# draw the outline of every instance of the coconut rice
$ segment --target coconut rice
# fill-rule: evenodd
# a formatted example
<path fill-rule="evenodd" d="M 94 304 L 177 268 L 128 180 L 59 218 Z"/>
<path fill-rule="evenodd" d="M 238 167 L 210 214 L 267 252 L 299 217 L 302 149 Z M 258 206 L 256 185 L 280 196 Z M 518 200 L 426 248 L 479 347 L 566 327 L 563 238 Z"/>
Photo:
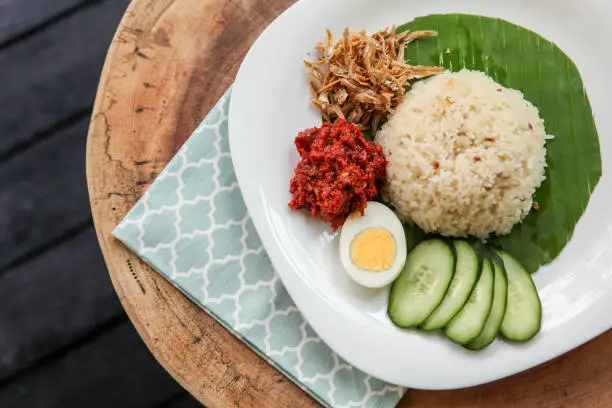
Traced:
<path fill-rule="evenodd" d="M 524 218 L 534 205 L 532 196 L 545 178 L 546 155 L 545 142 L 548 137 L 538 110 L 517 91 L 502 87 L 483 73 L 465 70 L 457 73 L 445 73 L 416 84 L 404 97 L 403 102 L 376 136 L 376 142 L 381 145 L 388 161 L 388 174 L 383 194 L 403 220 L 414 223 L 425 231 L 450 236 L 474 236 L 485 238 L 491 234 L 503 235 L 509 233 L 513 226 Z"/>

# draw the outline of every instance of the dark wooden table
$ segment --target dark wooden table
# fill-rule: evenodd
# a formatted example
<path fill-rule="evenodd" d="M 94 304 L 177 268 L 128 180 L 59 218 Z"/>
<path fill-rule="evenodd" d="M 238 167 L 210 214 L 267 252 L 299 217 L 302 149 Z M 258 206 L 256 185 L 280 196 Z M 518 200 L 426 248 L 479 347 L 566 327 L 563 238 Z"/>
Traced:
<path fill-rule="evenodd" d="M 176 383 L 152 357 L 124 313 L 111 284 L 93 229 L 85 177 L 85 150 L 87 131 L 97 85 L 109 44 L 129 0 L 0 0 L 0 408 L 73 407 L 187 408 L 201 406 Z"/>

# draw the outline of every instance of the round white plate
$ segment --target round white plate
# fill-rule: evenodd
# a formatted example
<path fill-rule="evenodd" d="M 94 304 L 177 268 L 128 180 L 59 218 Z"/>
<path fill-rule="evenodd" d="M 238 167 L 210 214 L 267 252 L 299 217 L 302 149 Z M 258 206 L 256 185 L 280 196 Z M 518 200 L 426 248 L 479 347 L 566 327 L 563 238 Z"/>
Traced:
<path fill-rule="evenodd" d="M 532 367 L 580 345 L 612 326 L 612 213 L 609 209 L 612 181 L 605 168 L 612 154 L 612 116 L 607 112 L 612 91 L 612 57 L 608 43 L 612 35 L 612 4 L 607 0 L 462 0 L 403 0 L 300 0 L 272 23 L 257 40 L 242 64 L 232 92 L 229 117 L 230 146 L 236 173 L 247 207 L 272 262 L 293 299 L 305 317 L 326 343 L 353 365 L 381 379 L 413 388 L 444 389 L 464 387 L 488 382 Z M 458 12 L 503 18 L 535 31 L 554 42 L 574 60 L 580 70 L 592 104 L 600 137 L 604 173 L 570 242 L 559 257 L 533 275 L 543 303 L 543 326 L 540 334 L 527 344 L 519 345 L 498 340 L 481 353 L 470 352 L 438 335 L 395 328 L 386 315 L 387 290 L 366 290 L 353 283 L 342 269 L 338 254 L 338 238 L 323 223 L 300 212 L 291 212 L 286 205 L 290 201 L 289 182 L 298 159 L 293 142 L 299 130 L 320 125 L 320 118 L 309 102 L 310 94 L 303 64 L 316 43 L 324 38 L 326 27 L 339 36 L 345 27 L 372 32 L 386 26 L 404 23 L 424 14 Z"/>

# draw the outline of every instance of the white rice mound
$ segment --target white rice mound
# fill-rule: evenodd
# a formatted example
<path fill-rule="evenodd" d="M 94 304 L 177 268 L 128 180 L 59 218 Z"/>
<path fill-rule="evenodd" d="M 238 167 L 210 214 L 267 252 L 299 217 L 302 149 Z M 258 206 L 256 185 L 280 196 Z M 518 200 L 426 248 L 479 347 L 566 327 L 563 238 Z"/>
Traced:
<path fill-rule="evenodd" d="M 546 154 L 545 142 L 547 138 L 543 122 L 536 107 L 524 99 L 520 92 L 503 87 L 481 72 L 464 70 L 457 73 L 447 72 L 416 84 L 404 97 L 404 101 L 377 134 L 375 140 L 383 149 L 388 162 L 387 180 L 382 194 L 394 207 L 399 217 L 418 226 L 426 232 L 437 233 L 447 236 L 473 236 L 485 238 L 491 234 L 503 235 L 509 233 L 513 226 L 524 218 L 532 208 L 534 192 L 545 178 Z"/>

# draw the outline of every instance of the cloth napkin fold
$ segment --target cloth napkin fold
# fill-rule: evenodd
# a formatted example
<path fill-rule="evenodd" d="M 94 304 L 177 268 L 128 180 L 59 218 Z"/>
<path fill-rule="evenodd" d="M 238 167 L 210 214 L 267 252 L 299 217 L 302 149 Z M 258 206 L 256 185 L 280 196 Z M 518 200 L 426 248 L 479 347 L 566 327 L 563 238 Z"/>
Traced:
<path fill-rule="evenodd" d="M 303 318 L 276 274 L 248 215 L 235 176 L 229 151 L 227 118 L 230 95 L 229 89 L 150 187 L 113 232 L 114 236 L 240 339 L 323 405 L 337 407 L 390 408 L 397 404 L 404 392 L 404 388 L 383 382 L 354 368 L 335 353 L 322 341 Z"/>

